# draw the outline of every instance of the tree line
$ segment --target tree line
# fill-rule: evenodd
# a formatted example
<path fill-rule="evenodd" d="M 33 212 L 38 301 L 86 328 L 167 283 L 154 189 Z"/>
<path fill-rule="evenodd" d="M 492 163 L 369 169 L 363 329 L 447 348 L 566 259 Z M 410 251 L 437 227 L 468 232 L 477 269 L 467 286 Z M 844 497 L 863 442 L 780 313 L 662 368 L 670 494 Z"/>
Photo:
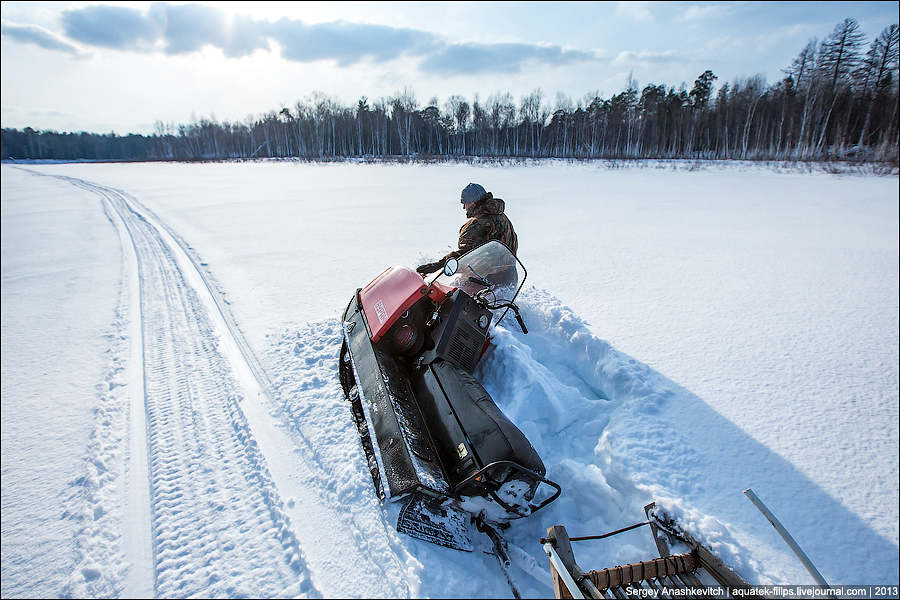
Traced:
<path fill-rule="evenodd" d="M 2 129 L 2 159 L 200 160 L 294 157 L 320 159 L 351 157 L 442 157 L 681 158 L 779 160 L 849 159 L 898 162 L 898 25 L 887 26 L 868 46 L 856 20 L 843 19 L 823 41 L 810 40 L 776 83 L 768 84 L 760 74 L 714 87 L 718 78 L 710 69 L 699 75 L 691 87 L 649 83 L 641 89 L 630 76 L 624 91 L 604 99 L 597 92 L 575 101 L 560 92 L 551 102 L 539 88 L 516 102 L 510 93 L 496 93 L 484 99 L 452 95 L 442 103 L 435 96 L 421 106 L 410 88 L 374 102 L 364 96 L 350 107 L 318 91 L 291 106 L 235 123 L 204 119 L 187 124 L 156 123 L 153 135 L 126 135 Z"/>

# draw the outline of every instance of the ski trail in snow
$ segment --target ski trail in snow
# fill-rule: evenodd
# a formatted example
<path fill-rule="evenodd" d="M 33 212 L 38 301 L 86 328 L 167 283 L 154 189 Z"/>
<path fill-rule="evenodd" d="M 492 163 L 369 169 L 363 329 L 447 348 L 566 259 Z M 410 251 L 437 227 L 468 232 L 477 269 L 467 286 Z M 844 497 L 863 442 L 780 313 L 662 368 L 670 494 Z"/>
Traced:
<path fill-rule="evenodd" d="M 107 372 L 102 382 L 96 384 L 98 399 L 93 430 L 90 435 L 80 476 L 73 480 L 62 518 L 77 521 L 80 525 L 71 545 L 75 558 L 74 567 L 60 592 L 60 597 L 147 597 L 154 590 L 147 476 L 146 437 L 144 433 L 140 290 L 136 256 L 124 224 L 108 202 L 100 202 L 103 213 L 119 234 L 122 257 L 118 307 L 107 338 Z"/>
<path fill-rule="evenodd" d="M 366 589 L 366 595 L 386 597 L 417 597 L 420 564 L 409 554 L 377 505 L 359 507 L 357 500 L 342 494 L 334 479 L 334 464 L 318 437 L 313 443 L 285 409 L 287 405 L 250 349 L 210 273 L 203 269 L 193 249 L 137 200 L 118 191 L 78 179 L 60 177 L 103 196 L 123 220 L 138 252 L 142 287 L 151 290 L 165 289 L 168 297 L 164 303 L 143 301 L 148 424 L 157 596 L 176 589 L 179 596 L 195 589 L 209 595 L 320 595 L 349 598 Z M 186 507 L 206 500 L 216 512 L 228 507 L 223 503 L 214 504 L 206 497 L 218 484 L 216 469 L 198 466 L 198 461 L 182 461 L 173 467 L 158 455 L 176 453 L 194 438 L 201 442 L 187 452 L 196 455 L 206 452 L 222 423 L 208 429 L 216 403 L 226 404 L 233 427 L 252 463 L 245 474 L 259 478 L 264 491 L 261 504 L 268 507 L 293 572 L 296 583 L 277 586 L 278 578 L 262 571 L 235 576 L 236 581 L 246 579 L 254 588 L 226 587 L 217 574 L 209 575 L 203 588 L 207 565 L 198 565 L 191 556 L 209 546 L 193 541 L 189 549 L 162 539 L 160 529 L 185 526 L 191 519 Z M 253 552 L 238 541 L 215 546 L 223 556 L 219 564 L 247 568 L 245 560 L 236 560 L 235 546 L 267 563 L 278 564 L 268 552 Z M 211 489 L 189 496 L 182 488 L 198 478 L 209 477 Z M 190 420 L 197 433 L 169 440 L 171 430 Z M 258 498 L 232 493 L 233 504 L 257 505 Z M 153 378 L 177 397 L 174 401 L 154 389 Z M 176 502 L 185 516 L 168 522 L 170 509 Z M 181 372 L 210 371 L 206 378 L 182 378 Z M 203 407 L 192 404 L 189 415 L 184 398 L 202 397 Z M 149 323 L 166 323 L 151 340 Z M 354 578 L 334 576 L 353 564 Z M 204 360 L 216 349 L 228 360 Z M 217 537 L 231 536 L 228 525 L 220 526 Z M 258 588 L 252 581 L 270 582 L 271 587 Z M 215 453 L 227 455 L 216 438 Z M 250 533 L 235 527 L 241 539 Z M 179 338 L 172 345 L 163 343 L 169 337 Z"/>
<path fill-rule="evenodd" d="M 130 567 L 127 571 L 123 583 L 122 596 L 130 598 L 145 598 L 153 593 L 155 582 L 155 572 L 153 566 L 153 549 L 151 543 L 151 516 L 146 431 L 144 360 L 143 326 L 140 269 L 134 246 L 124 222 L 108 202 L 103 202 L 103 210 L 118 232 L 123 256 L 123 281 L 127 280 L 126 292 L 128 329 L 127 333 L 123 332 L 123 339 L 130 339 L 128 356 L 126 360 L 127 370 L 126 390 L 130 390 L 128 408 L 128 431 L 122 433 L 128 441 L 123 467 L 126 483 L 121 488 L 122 506 L 126 508 L 124 520 L 122 550 Z"/>
<path fill-rule="evenodd" d="M 309 577 L 303 555 L 244 408 L 257 401 L 247 380 L 248 365 L 242 363 L 227 329 L 223 330 L 201 295 L 209 290 L 198 289 L 196 272 L 191 273 L 170 240 L 152 223 L 134 210 L 117 191 L 73 178 L 61 178 L 98 194 L 123 223 L 137 258 L 136 268 L 140 275 L 140 311 L 143 346 L 143 408 L 146 418 L 146 436 L 152 529 L 150 538 L 156 596 L 319 596 Z M 95 579 L 104 571 L 102 565 L 85 573 L 85 579 Z"/>

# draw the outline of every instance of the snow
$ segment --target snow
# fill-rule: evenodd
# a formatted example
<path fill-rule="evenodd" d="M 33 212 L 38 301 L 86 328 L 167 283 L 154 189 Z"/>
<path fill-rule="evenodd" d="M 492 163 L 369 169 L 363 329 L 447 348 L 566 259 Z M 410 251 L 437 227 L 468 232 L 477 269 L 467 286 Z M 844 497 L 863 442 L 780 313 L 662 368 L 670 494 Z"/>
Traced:
<path fill-rule="evenodd" d="M 83 553 L 85 539 L 99 529 L 120 528 L 120 511 L 103 512 L 101 506 L 121 506 L 122 502 L 103 503 L 121 467 L 120 457 L 105 451 L 109 436 L 114 436 L 128 409 L 117 402 L 123 362 L 117 352 L 122 318 L 119 309 L 122 268 L 118 238 L 95 196 L 55 179 L 16 174 L 9 177 L 3 166 L 2 191 L 2 383 L 2 595 L 30 596 L 57 595 L 69 588 L 69 575 L 81 568 L 88 578 L 98 579 L 102 570 L 123 571 L 120 560 L 99 564 Z M 12 182 L 27 177 L 27 187 Z"/>
<path fill-rule="evenodd" d="M 496 331 L 495 347 L 476 373 L 502 409 L 528 436 L 564 492 L 557 502 L 508 531 L 514 554 L 535 561 L 512 572 L 528 597 L 552 594 L 546 560 L 537 541 L 551 524 L 564 524 L 572 536 L 602 533 L 642 520 L 644 505 L 654 500 L 752 582 L 806 583 L 810 578 L 742 492 L 749 486 L 770 506 L 830 583 L 860 583 L 854 573 L 869 572 L 867 583 L 897 583 L 898 571 L 898 194 L 896 177 L 843 176 L 718 165 L 686 170 L 673 163 L 615 169 L 589 164 L 546 163 L 526 166 L 312 164 L 265 162 L 202 164 L 74 164 L 3 166 L 3 595 L 136 595 L 141 592 L 231 595 L 253 589 L 276 595 L 486 597 L 509 595 L 494 558 L 440 548 L 396 533 L 396 507 L 379 505 L 335 374 L 341 312 L 354 291 L 391 264 L 416 266 L 446 252 L 463 220 L 458 191 L 473 180 L 506 200 L 529 275 L 521 303 L 530 334 L 522 336 L 511 319 Z M 159 232 L 183 282 L 210 326 L 209 341 L 238 395 L 230 418 L 247 438 L 236 447 L 252 456 L 247 497 L 231 499 L 235 519 L 267 510 L 297 554 L 280 590 L 226 551 L 217 562 L 187 548 L 170 571 L 147 548 L 167 535 L 151 527 L 139 496 L 154 498 L 152 486 L 141 487 L 136 407 L 144 402 L 135 368 L 138 257 L 129 257 L 127 227 L 109 208 L 118 197 L 112 187 Z M 642 529 L 574 547 L 582 568 L 598 568 L 649 558 L 656 551 L 648 532 Z M 282 565 L 285 550 L 260 545 L 258 559 Z M 219 582 L 188 575 L 217 564 Z M 228 528 L 234 544 L 246 540 L 249 526 Z M 258 374 L 272 385 L 273 398 L 254 388 Z M 201 427 L 199 452 L 214 439 Z M 221 464 L 222 474 L 235 477 L 231 463 Z M 172 510 L 197 510 L 181 500 Z"/>

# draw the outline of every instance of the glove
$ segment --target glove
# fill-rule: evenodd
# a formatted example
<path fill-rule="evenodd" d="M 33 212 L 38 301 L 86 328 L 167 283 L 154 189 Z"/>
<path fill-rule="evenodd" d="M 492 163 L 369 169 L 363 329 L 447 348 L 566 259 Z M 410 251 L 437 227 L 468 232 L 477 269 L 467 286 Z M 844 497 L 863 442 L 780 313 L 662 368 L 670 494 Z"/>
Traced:
<path fill-rule="evenodd" d="M 438 262 L 428 263 L 420 266 L 415 269 L 420 274 L 424 276 L 428 274 L 438 270 L 442 268 L 442 264 L 439 260 Z"/>

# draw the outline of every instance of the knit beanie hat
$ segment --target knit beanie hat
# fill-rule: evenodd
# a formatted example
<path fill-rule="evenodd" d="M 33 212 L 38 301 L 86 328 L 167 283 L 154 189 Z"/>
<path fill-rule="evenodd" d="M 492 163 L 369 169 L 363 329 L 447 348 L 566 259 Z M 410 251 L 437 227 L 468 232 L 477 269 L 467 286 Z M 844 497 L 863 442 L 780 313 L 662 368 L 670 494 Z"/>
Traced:
<path fill-rule="evenodd" d="M 476 202 L 483 198 L 487 193 L 483 187 L 476 183 L 470 183 L 461 191 L 461 204 L 467 204 Z"/>

